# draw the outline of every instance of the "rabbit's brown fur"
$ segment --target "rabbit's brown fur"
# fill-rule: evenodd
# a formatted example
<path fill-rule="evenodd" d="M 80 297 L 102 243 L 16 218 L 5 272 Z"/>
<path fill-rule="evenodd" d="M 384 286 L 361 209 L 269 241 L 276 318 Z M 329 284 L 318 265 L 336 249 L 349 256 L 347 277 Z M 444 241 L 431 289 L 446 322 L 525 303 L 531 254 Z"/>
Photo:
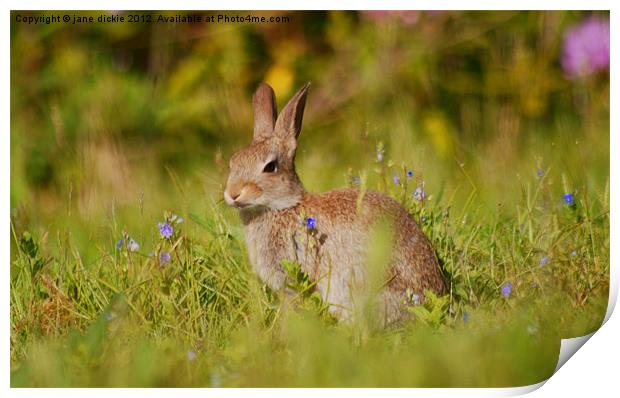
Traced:
<path fill-rule="evenodd" d="M 232 156 L 230 163 L 230 172 L 224 196 L 228 204 L 238 208 L 244 225 L 249 258 L 254 270 L 263 281 L 274 289 L 285 288 L 287 276 L 281 264 L 284 259 L 298 262 L 311 280 L 316 282 L 316 288 L 330 305 L 330 311 L 341 318 L 349 318 L 354 308 L 356 294 L 364 289 L 367 282 L 366 256 L 373 227 L 381 220 L 387 220 L 393 231 L 393 250 L 379 302 L 383 318 L 387 324 L 402 317 L 407 289 L 423 298 L 425 288 L 439 294 L 445 293 L 445 287 L 433 249 L 422 231 L 404 208 L 390 197 L 376 192 L 344 189 L 321 193 L 311 193 L 305 191 L 295 171 L 294 157 L 309 84 L 299 90 L 284 108 L 278 118 L 275 106 L 275 97 L 272 88 L 263 83 L 254 95 L 254 139 L 251 145 Z M 316 219 L 316 229 L 309 230 L 305 225 L 308 216 Z"/>

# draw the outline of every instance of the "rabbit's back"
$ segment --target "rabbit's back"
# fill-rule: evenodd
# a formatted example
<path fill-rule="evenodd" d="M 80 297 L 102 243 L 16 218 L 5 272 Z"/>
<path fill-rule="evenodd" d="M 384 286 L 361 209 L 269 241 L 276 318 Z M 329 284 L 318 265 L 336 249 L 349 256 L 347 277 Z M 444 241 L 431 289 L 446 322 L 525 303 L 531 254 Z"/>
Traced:
<path fill-rule="evenodd" d="M 407 289 L 423 297 L 424 290 L 428 289 L 440 295 L 446 291 L 434 251 L 427 238 L 408 212 L 395 200 L 378 192 L 366 191 L 360 201 L 360 191 L 353 189 L 344 189 L 321 193 L 310 193 L 305 196 L 300 207 L 305 214 L 316 218 L 316 238 L 322 258 L 318 264 L 319 272 L 315 271 L 317 263 L 305 262 L 308 274 L 323 285 L 327 285 L 326 275 L 330 273 L 334 274 L 329 283 L 331 290 L 326 298 L 330 303 L 334 301 L 349 305 L 351 291 L 364 285 L 366 277 L 366 259 L 375 227 L 383 220 L 391 225 L 393 234 L 391 258 L 388 259 L 390 265 L 385 276 L 386 286 L 383 298 L 388 301 L 389 311 L 393 317 L 398 317 Z"/>

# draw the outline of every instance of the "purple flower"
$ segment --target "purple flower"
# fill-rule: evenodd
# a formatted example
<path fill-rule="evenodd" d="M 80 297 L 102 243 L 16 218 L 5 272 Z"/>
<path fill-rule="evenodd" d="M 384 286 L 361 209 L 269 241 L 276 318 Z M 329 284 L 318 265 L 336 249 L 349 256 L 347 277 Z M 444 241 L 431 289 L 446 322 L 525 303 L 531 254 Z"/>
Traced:
<path fill-rule="evenodd" d="M 399 175 L 394 175 L 393 177 L 393 181 L 395 185 L 399 185 L 400 184 L 400 180 L 398 176 Z"/>
<path fill-rule="evenodd" d="M 308 217 L 306 223 L 306 227 L 311 230 L 312 230 L 316 229 L 316 218 L 312 217 Z"/>
<path fill-rule="evenodd" d="M 127 247 L 130 252 L 134 252 L 138 251 L 140 246 L 139 245 L 134 239 L 130 239 L 127 244 Z"/>
<path fill-rule="evenodd" d="M 164 265 L 170 261 L 171 257 L 170 253 L 165 251 L 160 253 L 159 258 L 161 264 Z"/>
<path fill-rule="evenodd" d="M 566 204 L 570 206 L 573 205 L 574 205 L 574 194 L 572 193 L 566 193 L 563 195 L 563 199 Z"/>
<path fill-rule="evenodd" d="M 414 174 L 413 171 L 410 170 L 406 172 L 407 177 L 409 178 L 413 177 Z"/>
<path fill-rule="evenodd" d="M 539 264 L 541 267 L 546 265 L 549 261 L 549 256 L 545 256 L 543 257 L 539 260 Z"/>
<path fill-rule="evenodd" d="M 595 17 L 591 17 L 580 24 L 572 27 L 567 31 L 564 40 L 561 62 L 563 68 L 568 78 L 583 77 L 609 68 L 610 60 L 610 27 L 609 20 Z"/>
<path fill-rule="evenodd" d="M 192 362 L 193 361 L 197 358 L 197 354 L 193 351 L 192 352 L 191 350 L 187 352 L 187 355 L 188 361 Z"/>
<path fill-rule="evenodd" d="M 501 294 L 504 298 L 508 298 L 511 294 L 513 287 L 512 283 L 508 282 L 505 282 L 501 288 Z"/>
<path fill-rule="evenodd" d="M 463 319 L 464 323 L 468 323 L 470 319 L 470 316 L 468 312 L 466 311 L 464 312 L 463 313 Z"/>
<path fill-rule="evenodd" d="M 158 223 L 158 226 L 160 234 L 163 238 L 167 239 L 171 237 L 173 233 L 173 229 L 171 225 L 167 222 L 162 222 L 164 223 Z"/>
<path fill-rule="evenodd" d="M 541 178 L 542 177 L 544 176 L 544 172 L 543 171 L 539 169 L 538 171 L 537 169 L 537 177 Z"/>
<path fill-rule="evenodd" d="M 352 183 L 355 185 L 361 185 L 362 182 L 360 177 L 356 176 L 352 176 L 351 179 Z"/>
<path fill-rule="evenodd" d="M 123 244 L 123 240 L 122 238 L 118 240 L 116 244 L 116 248 L 120 250 Z"/>
<path fill-rule="evenodd" d="M 421 201 L 427 197 L 427 195 L 425 191 L 424 191 L 422 187 L 418 186 L 412 195 L 416 200 Z"/>
<path fill-rule="evenodd" d="M 576 251 L 572 251 L 571 254 L 572 257 L 576 257 L 577 255 Z"/>

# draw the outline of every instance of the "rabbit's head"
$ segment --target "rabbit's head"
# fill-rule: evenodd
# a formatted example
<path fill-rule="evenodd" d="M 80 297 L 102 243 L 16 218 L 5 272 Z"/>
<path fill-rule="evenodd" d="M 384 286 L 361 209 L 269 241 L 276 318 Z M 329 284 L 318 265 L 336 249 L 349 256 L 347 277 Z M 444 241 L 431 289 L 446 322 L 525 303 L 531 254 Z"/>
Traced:
<path fill-rule="evenodd" d="M 254 119 L 253 140 L 251 145 L 235 153 L 230 160 L 230 171 L 223 197 L 229 205 L 240 209 L 263 208 L 277 210 L 294 206 L 301 200 L 304 190 L 295 170 L 294 163 L 298 137 L 300 132 L 307 93 L 310 86 L 309 82 L 296 93 L 278 115 L 273 88 L 266 84 L 261 84 L 253 96 Z"/>

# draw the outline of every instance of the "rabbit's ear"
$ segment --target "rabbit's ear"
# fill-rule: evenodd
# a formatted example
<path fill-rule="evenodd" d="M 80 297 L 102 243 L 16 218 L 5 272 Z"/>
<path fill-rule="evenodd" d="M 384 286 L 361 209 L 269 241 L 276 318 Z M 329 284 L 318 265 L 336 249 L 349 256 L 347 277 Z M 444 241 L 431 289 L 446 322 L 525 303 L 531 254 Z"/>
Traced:
<path fill-rule="evenodd" d="M 301 128 L 304 109 L 307 95 L 311 83 L 307 83 L 298 91 L 294 95 L 282 110 L 276 122 L 275 128 L 274 130 L 276 134 L 285 139 L 292 139 L 296 140 L 299 135 Z"/>
<path fill-rule="evenodd" d="M 268 84 L 262 83 L 257 89 L 253 97 L 254 122 L 253 137 L 253 141 L 256 142 L 261 141 L 269 137 L 273 134 L 277 116 L 277 111 L 274 91 Z"/>

